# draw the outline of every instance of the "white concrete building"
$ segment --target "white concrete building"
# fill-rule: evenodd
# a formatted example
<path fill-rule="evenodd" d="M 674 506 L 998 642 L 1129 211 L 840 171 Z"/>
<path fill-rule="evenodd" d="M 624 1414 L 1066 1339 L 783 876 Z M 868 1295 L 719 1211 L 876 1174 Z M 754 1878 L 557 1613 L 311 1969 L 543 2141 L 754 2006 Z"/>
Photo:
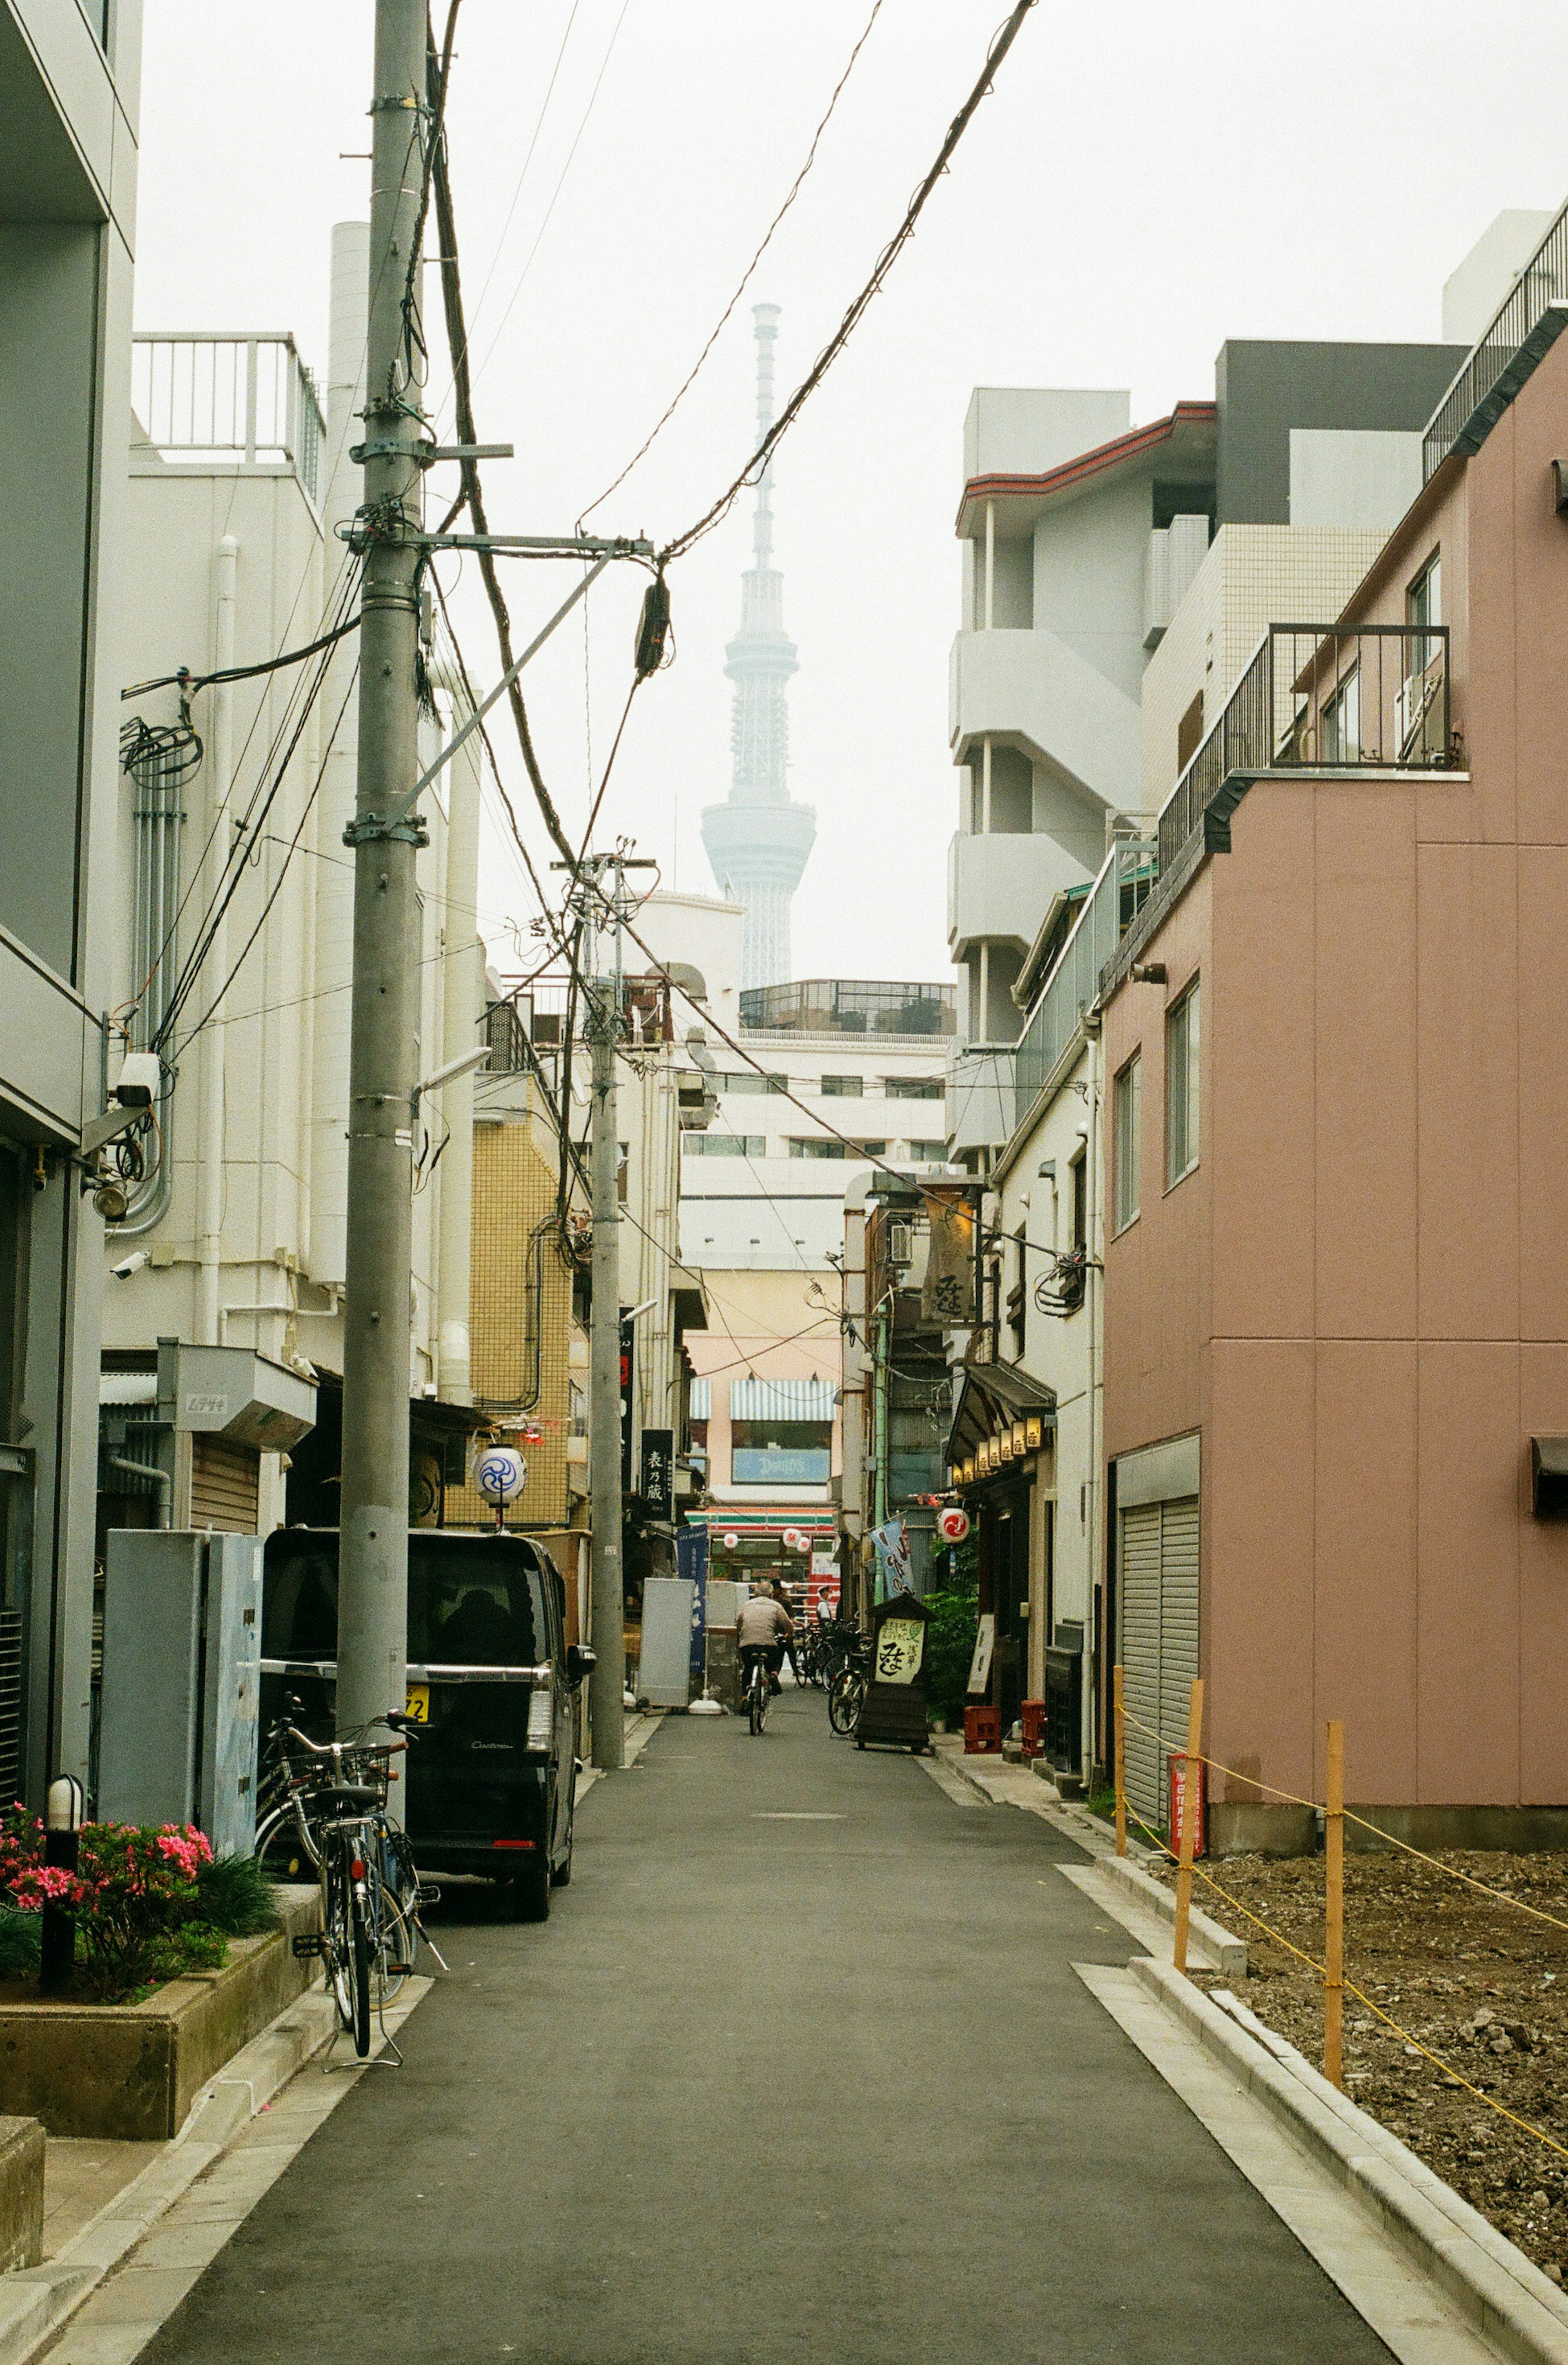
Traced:
<path fill-rule="evenodd" d="M 361 471 L 349 460 L 362 395 L 367 230 L 351 223 L 334 232 L 332 348 L 327 406 L 286 335 L 138 337 L 122 564 L 157 595 L 128 604 L 116 655 L 118 680 L 154 683 L 185 667 L 194 681 L 148 689 L 130 701 L 118 817 L 114 1008 L 121 1048 L 157 1051 L 164 1078 L 143 1171 L 106 1243 L 105 1435 L 100 1480 L 104 1522 L 135 1525 L 160 1516 L 158 1487 L 123 1464 L 160 1464 L 172 1483 L 162 1517 L 266 1530 L 285 1517 L 283 1457 L 241 1440 L 175 1439 L 131 1386 L 152 1370 L 158 1341 L 253 1351 L 269 1370 L 320 1376 L 319 1430 L 301 1455 L 324 1459 L 309 1517 L 332 1513 L 347 1223 L 346 1149 L 353 868 L 342 834 L 353 809 L 357 759 L 357 673 L 353 635 L 319 658 L 231 680 L 203 680 L 311 643 L 353 610 L 353 562 L 330 529 L 357 506 Z M 465 1077 L 424 1100 L 416 1160 L 409 1348 L 415 1420 L 413 1515 L 431 1516 L 470 1401 L 467 1345 L 473 1086 Z M 480 779 L 476 762 L 461 754 L 422 802 L 431 843 L 420 851 L 420 1065 L 427 1074 L 481 1042 L 484 978 L 476 916 Z M 430 722 L 425 739 L 433 757 L 443 725 Z"/>

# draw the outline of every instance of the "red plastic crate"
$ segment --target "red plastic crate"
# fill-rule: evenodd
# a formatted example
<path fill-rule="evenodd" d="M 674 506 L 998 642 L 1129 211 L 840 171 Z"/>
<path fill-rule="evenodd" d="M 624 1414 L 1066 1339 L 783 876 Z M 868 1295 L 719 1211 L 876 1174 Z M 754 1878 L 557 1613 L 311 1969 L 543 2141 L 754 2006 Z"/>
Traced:
<path fill-rule="evenodd" d="M 1047 1702 L 1041 1699 L 1022 1701 L 1020 1712 L 1022 1756 L 1025 1760 L 1038 1758 L 1047 1753 Z"/>
<path fill-rule="evenodd" d="M 1000 1709 L 988 1705 L 967 1706 L 964 1711 L 965 1754 L 1001 1754 L 1002 1742 Z"/>

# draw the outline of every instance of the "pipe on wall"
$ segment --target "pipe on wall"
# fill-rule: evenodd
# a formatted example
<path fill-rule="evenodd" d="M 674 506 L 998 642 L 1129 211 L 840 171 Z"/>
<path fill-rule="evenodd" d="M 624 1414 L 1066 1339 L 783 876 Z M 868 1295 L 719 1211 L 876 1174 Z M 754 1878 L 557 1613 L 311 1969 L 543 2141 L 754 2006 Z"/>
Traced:
<path fill-rule="evenodd" d="M 196 1163 L 197 1306 L 196 1339 L 205 1346 L 221 1343 L 220 1290 L 225 1161 L 224 1019 L 220 990 L 227 974 L 227 923 L 221 916 L 215 922 L 206 969 L 215 998 L 199 1041 L 199 1152 Z M 230 808 L 233 765 L 232 685 L 222 681 L 214 684 L 208 762 L 208 824 L 202 908 L 210 909 L 219 900 L 231 832 Z M 234 666 L 238 540 L 226 533 L 217 544 L 214 566 L 215 604 L 214 666 L 220 672 Z"/>

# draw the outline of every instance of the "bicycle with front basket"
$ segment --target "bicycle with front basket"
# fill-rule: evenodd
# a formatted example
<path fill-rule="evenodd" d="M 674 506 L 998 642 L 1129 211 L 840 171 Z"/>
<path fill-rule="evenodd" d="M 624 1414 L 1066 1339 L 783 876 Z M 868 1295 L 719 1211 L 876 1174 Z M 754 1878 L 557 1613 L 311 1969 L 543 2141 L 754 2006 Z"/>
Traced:
<path fill-rule="evenodd" d="M 409 1841 L 386 1812 L 392 1758 L 409 1748 L 409 1720 L 397 1713 L 379 1720 L 405 1737 L 372 1743 L 360 1734 L 319 1744 L 291 1724 L 282 1728 L 280 1747 L 303 1761 L 283 1808 L 314 1853 L 321 1897 L 321 1929 L 295 1938 L 295 1954 L 321 1957 L 342 2023 L 353 2035 L 356 2056 L 364 2059 L 371 2046 L 372 2003 L 380 2021 L 412 1970 L 419 1941 L 431 1945 L 420 1920 L 420 1906 L 434 1894 L 421 1889 Z"/>

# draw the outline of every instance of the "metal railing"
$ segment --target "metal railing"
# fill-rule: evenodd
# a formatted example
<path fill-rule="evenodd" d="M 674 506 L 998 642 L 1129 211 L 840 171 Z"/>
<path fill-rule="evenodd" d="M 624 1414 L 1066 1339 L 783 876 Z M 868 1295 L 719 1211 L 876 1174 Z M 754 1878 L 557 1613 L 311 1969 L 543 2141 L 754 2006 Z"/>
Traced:
<path fill-rule="evenodd" d="M 1159 875 L 1167 877 L 1182 848 L 1204 824 L 1204 814 L 1228 777 L 1277 770 L 1442 768 L 1450 758 L 1449 642 L 1447 628 L 1433 625 L 1337 627 L 1313 624 L 1271 625 L 1217 721 L 1198 749 L 1159 817 Z"/>
<path fill-rule="evenodd" d="M 1568 304 L 1568 207 L 1564 206 L 1462 369 L 1427 428 L 1423 441 L 1423 481 L 1428 481 L 1453 448 L 1474 449 L 1462 432 L 1492 394 L 1551 306 Z"/>
<path fill-rule="evenodd" d="M 288 334 L 241 336 L 148 333 L 135 335 L 132 354 L 132 409 L 149 441 L 163 459 L 174 464 L 200 456 L 221 459 L 239 470 L 292 468 L 313 501 L 317 497 L 325 420 L 315 382 Z"/>
<path fill-rule="evenodd" d="M 1025 1026 L 1014 1053 L 1015 1125 L 1023 1123 L 1100 992 L 1101 976 L 1123 936 L 1148 898 L 1155 879 L 1154 846 L 1137 840 L 1120 842 L 1111 849 Z"/>

